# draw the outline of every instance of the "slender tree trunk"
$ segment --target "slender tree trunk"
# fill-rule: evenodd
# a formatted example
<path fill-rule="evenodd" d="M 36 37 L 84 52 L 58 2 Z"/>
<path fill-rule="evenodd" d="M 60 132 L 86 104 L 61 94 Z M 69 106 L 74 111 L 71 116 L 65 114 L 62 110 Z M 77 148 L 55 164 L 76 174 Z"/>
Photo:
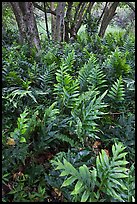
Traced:
<path fill-rule="evenodd" d="M 55 39 L 55 35 L 56 31 L 55 32 L 56 26 L 56 18 L 51 12 L 51 32 L 53 42 Z M 53 12 L 54 8 L 54 2 L 51 2 L 50 7 L 51 5 L 51 9 Z"/>
<path fill-rule="evenodd" d="M 104 37 L 105 32 L 107 28 L 107 27 L 112 19 L 115 13 L 117 7 L 119 3 L 120 2 L 113 2 L 110 7 L 111 8 L 106 9 L 106 12 L 104 14 L 101 25 L 100 29 L 99 34 L 100 37 Z"/>
<path fill-rule="evenodd" d="M 17 22 L 21 37 L 21 38 L 23 42 L 25 38 L 25 42 L 28 42 L 30 46 L 30 48 L 35 47 L 36 47 L 37 51 L 39 51 L 41 47 L 40 46 L 40 41 L 37 27 L 36 22 L 33 11 L 33 6 L 32 2 L 10 2 L 12 6 Z"/>
<path fill-rule="evenodd" d="M 73 2 L 68 2 L 68 7 L 66 13 L 65 27 L 65 35 L 64 40 L 67 42 L 69 42 L 69 34 L 70 22 L 72 19 L 71 13 Z"/>
<path fill-rule="evenodd" d="M 64 19 L 65 5 L 66 2 L 58 2 L 58 5 L 56 11 L 56 27 L 55 40 L 59 42 L 62 42 L 64 39 Z"/>
<path fill-rule="evenodd" d="M 45 13 L 44 11 L 45 15 L 45 21 L 47 34 L 49 41 L 50 39 L 48 27 L 48 23 L 46 9 L 46 5 L 44 1 L 43 4 L 44 2 L 44 7 Z"/>
<path fill-rule="evenodd" d="M 76 33 L 76 35 L 81 25 L 83 19 L 85 8 L 86 10 L 87 3 L 88 2 L 84 3 L 79 13 L 79 16 L 77 20 L 76 27 L 75 29 Z"/>
<path fill-rule="evenodd" d="M 20 43 L 22 43 L 22 44 L 26 42 L 27 42 L 27 38 L 26 34 L 27 30 L 26 25 L 24 22 L 24 21 L 21 9 L 19 5 L 19 2 L 10 2 L 15 16 L 16 21 L 18 26 L 20 39 Z"/>
<path fill-rule="evenodd" d="M 98 20 L 97 24 L 99 25 L 100 22 L 103 16 L 107 9 L 107 6 L 108 2 L 105 2 L 105 6 L 101 15 Z"/>
<path fill-rule="evenodd" d="M 80 27 L 85 16 L 87 12 L 91 12 L 91 10 L 95 2 L 80 2 L 78 5 L 78 6 L 75 11 L 74 20 L 71 24 L 70 29 L 69 29 L 71 37 L 76 38 L 76 36 Z"/>

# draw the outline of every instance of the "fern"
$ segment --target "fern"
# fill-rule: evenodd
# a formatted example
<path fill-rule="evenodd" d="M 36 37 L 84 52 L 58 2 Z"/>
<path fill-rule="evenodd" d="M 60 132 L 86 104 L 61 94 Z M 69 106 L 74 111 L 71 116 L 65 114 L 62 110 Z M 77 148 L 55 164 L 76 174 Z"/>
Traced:
<path fill-rule="evenodd" d="M 72 192 L 71 193 L 74 197 L 74 200 L 72 201 L 77 201 L 75 198 L 77 198 L 77 195 L 80 194 L 80 201 L 83 202 L 87 201 L 91 193 L 90 191 L 91 187 L 91 185 L 93 189 L 94 187 L 93 181 L 95 181 L 95 177 L 91 176 L 90 172 L 86 165 L 81 166 L 79 167 L 79 171 L 69 162 L 64 158 L 62 164 L 59 160 L 57 161 L 51 160 L 52 165 L 58 166 L 54 169 L 57 170 L 62 170 L 60 176 L 69 176 L 68 178 L 64 180 L 61 187 L 65 187 L 70 185 L 75 182 L 75 186 Z"/>
<path fill-rule="evenodd" d="M 73 117 L 72 122 L 72 123 L 75 127 L 75 132 L 82 143 L 84 144 L 88 137 L 94 138 L 98 138 L 99 137 L 95 134 L 100 130 L 97 127 L 97 122 L 96 124 L 95 120 L 100 118 L 105 113 L 101 111 L 101 109 L 106 107 L 107 105 L 102 102 L 102 100 L 105 96 L 107 92 L 107 89 L 102 95 L 97 98 L 96 95 L 99 93 L 94 91 L 89 91 L 81 96 L 80 96 L 79 100 L 79 104 L 73 109 L 71 113 Z M 92 97 L 89 97 L 90 96 Z"/>
<path fill-rule="evenodd" d="M 126 35 L 125 38 L 126 38 L 122 47 L 120 47 L 121 53 L 122 51 L 125 55 L 126 53 L 127 63 L 127 64 L 133 68 L 135 68 L 135 41 L 134 36 L 131 35 L 130 38 L 128 35 L 128 39 Z"/>
<path fill-rule="evenodd" d="M 45 110 L 43 121 L 43 127 L 46 127 L 47 130 L 50 131 L 51 124 L 54 123 L 54 122 L 56 119 L 58 112 L 59 114 L 59 109 L 55 108 L 54 108 L 56 104 L 56 103 L 55 101 L 52 105 Z"/>
<path fill-rule="evenodd" d="M 68 55 L 65 60 L 63 58 L 62 60 L 62 64 L 64 64 L 64 66 L 65 66 L 69 69 L 66 71 L 70 71 L 71 73 L 75 59 L 75 53 L 74 49 L 69 53 L 68 54 Z"/>
<path fill-rule="evenodd" d="M 122 75 L 127 76 L 131 70 L 131 68 L 129 64 L 127 64 L 127 58 L 128 52 L 124 53 L 121 52 L 118 47 L 117 47 L 114 52 L 111 53 L 107 58 L 103 64 L 104 68 L 106 69 L 108 80 L 109 80 L 113 77 L 120 77 Z"/>
<path fill-rule="evenodd" d="M 104 75 L 102 70 L 98 67 L 96 58 L 95 57 L 93 54 L 90 54 L 90 57 L 88 63 L 83 66 L 79 72 L 79 79 L 81 91 L 86 91 L 88 88 L 88 86 L 93 86 L 95 89 L 95 87 L 100 88 L 106 86 L 103 84 L 107 81 L 103 78 L 105 78 L 105 75 Z"/>
<path fill-rule="evenodd" d="M 117 81 L 115 82 L 114 83 L 112 86 L 110 91 L 109 92 L 108 96 L 112 99 L 114 100 L 112 101 L 119 102 L 120 102 L 124 100 L 124 87 L 121 75 L 118 80 L 117 78 Z"/>
<path fill-rule="evenodd" d="M 122 197 L 122 193 L 120 196 L 119 191 L 119 190 L 126 194 L 128 189 L 127 188 L 124 183 L 128 177 L 127 169 L 125 166 L 128 162 L 126 161 L 125 156 L 128 153 L 122 151 L 126 148 L 120 143 L 116 144 L 116 142 L 112 147 L 112 154 L 113 152 L 112 158 L 108 158 L 108 157 L 105 151 L 103 149 L 102 151 L 96 159 L 96 167 L 95 167 L 91 170 L 84 164 L 77 169 L 69 162 L 64 158 L 62 163 L 59 159 L 55 160 L 51 160 L 52 165 L 56 167 L 55 170 L 57 170 L 61 171 L 60 176 L 64 177 L 64 181 L 60 187 L 64 187 L 71 186 L 72 192 L 71 190 L 71 194 L 73 197 L 73 201 L 77 201 L 86 202 L 91 201 L 91 202 L 95 201 L 99 201 L 102 193 L 106 194 L 111 197 L 109 199 L 114 198 L 118 200 L 119 201 L 124 201 Z"/>
<path fill-rule="evenodd" d="M 127 196 L 126 200 L 129 202 L 134 202 L 135 198 L 135 168 L 133 163 L 129 170 L 128 174 L 127 183 L 126 181 L 126 186 L 128 190 L 128 194 L 126 194 Z"/>
<path fill-rule="evenodd" d="M 39 131 L 38 145 L 36 142 L 36 148 L 40 150 L 47 148 L 49 144 L 50 143 L 54 140 L 56 139 L 56 133 L 58 132 L 55 127 L 57 126 L 56 121 L 57 123 L 57 116 L 59 113 L 59 109 L 55 108 L 56 104 L 56 103 L 55 101 L 52 105 L 45 109 L 45 111 L 43 119 L 40 124 L 40 133 Z"/>
<path fill-rule="evenodd" d="M 66 142 L 70 144 L 72 148 L 73 147 L 74 147 L 78 145 L 76 141 L 73 140 L 73 139 L 66 135 L 59 133 L 60 134 L 56 134 L 56 138 L 61 141 L 64 142 Z"/>
<path fill-rule="evenodd" d="M 76 101 L 79 94 L 79 84 L 77 78 L 75 81 L 69 73 L 71 70 L 73 59 L 73 54 L 70 55 L 69 54 L 65 61 L 63 59 L 61 66 L 59 70 L 57 70 L 56 77 L 56 79 L 58 83 L 54 85 L 55 87 L 55 94 L 57 95 L 57 99 L 58 99 L 60 104 L 62 107 L 64 106 L 68 108 L 72 108 L 74 106 L 75 102 Z"/>
<path fill-rule="evenodd" d="M 13 102 L 14 107 L 17 107 L 18 102 L 19 104 L 19 99 L 20 99 L 27 96 L 31 97 L 32 100 L 36 103 L 37 103 L 37 101 L 32 91 L 30 90 L 25 90 L 17 89 L 17 88 L 11 92 L 6 98 L 10 100 L 10 102 Z M 14 97 L 15 98 L 16 96 L 16 103 L 15 101 Z"/>
<path fill-rule="evenodd" d="M 46 66 L 44 70 L 43 69 L 43 73 L 39 74 L 38 80 L 40 81 L 40 87 L 45 90 L 48 90 L 46 89 L 51 88 L 51 86 L 54 82 L 55 78 L 54 80 L 55 70 L 55 63 L 51 64 L 50 66 Z"/>
<path fill-rule="evenodd" d="M 98 192 L 102 191 L 107 194 L 111 196 L 111 197 L 119 200 L 120 201 L 124 201 L 122 197 L 119 193 L 120 190 L 124 191 L 128 189 L 127 188 L 124 183 L 121 182 L 121 179 L 124 179 L 128 177 L 127 171 L 128 169 L 124 166 L 128 163 L 125 158 L 127 152 L 122 153 L 125 148 L 121 143 L 116 144 L 115 142 L 115 145 L 112 146 L 112 152 L 113 156 L 109 161 L 109 159 L 105 151 L 103 149 L 102 151 L 97 157 L 96 161 L 97 173 L 99 180 L 99 185 L 98 183 L 99 188 Z"/>
<path fill-rule="evenodd" d="M 30 123 L 30 118 L 27 118 L 28 113 L 29 113 L 27 108 L 24 109 L 26 110 L 22 111 L 24 112 L 20 114 L 20 116 L 17 121 L 17 125 L 18 127 L 13 130 L 15 131 L 10 133 L 10 137 L 14 139 L 16 141 L 17 139 L 17 141 L 19 140 L 21 142 L 26 142 L 26 138 L 24 137 L 26 134 L 28 127 L 29 129 Z"/>

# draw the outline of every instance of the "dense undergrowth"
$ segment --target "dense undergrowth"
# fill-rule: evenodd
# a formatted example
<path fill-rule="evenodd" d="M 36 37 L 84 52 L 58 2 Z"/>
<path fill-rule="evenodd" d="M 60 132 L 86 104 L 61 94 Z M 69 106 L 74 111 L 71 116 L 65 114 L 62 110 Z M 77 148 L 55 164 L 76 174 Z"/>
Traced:
<path fill-rule="evenodd" d="M 134 36 L 125 32 L 108 33 L 102 40 L 98 35 L 94 34 L 90 37 L 89 33 L 83 32 L 78 38 L 76 42 L 70 43 L 55 44 L 54 42 L 42 41 L 42 48 L 41 52 L 37 54 L 26 45 L 20 46 L 17 40 L 17 36 L 14 31 L 9 37 L 3 36 L 2 54 L 3 59 L 2 78 L 3 85 L 2 92 L 2 167 L 3 202 L 40 202 L 44 201 L 51 202 L 80 202 L 84 201 L 99 202 L 133 202 L 135 198 L 135 173 L 134 169 L 135 155 L 135 92 L 134 84 L 135 68 L 135 61 Z"/>

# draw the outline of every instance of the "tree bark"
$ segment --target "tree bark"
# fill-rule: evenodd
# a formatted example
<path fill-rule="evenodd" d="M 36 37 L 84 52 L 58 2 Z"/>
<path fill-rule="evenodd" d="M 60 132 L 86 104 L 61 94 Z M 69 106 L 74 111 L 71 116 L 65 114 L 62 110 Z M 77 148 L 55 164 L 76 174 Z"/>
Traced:
<path fill-rule="evenodd" d="M 30 44 L 30 48 L 32 47 L 36 47 L 37 51 L 39 51 L 41 47 L 40 45 L 40 41 L 37 27 L 36 22 L 33 11 L 33 6 L 32 2 L 10 2 L 12 6 L 13 10 L 18 26 L 20 33 L 21 38 L 23 42 L 28 42 L 29 46 Z"/>
<path fill-rule="evenodd" d="M 55 35 L 56 31 L 55 32 L 56 26 L 56 19 L 54 18 L 56 18 L 51 12 L 51 32 L 53 42 L 55 39 Z M 51 2 L 50 7 L 51 5 L 51 9 L 53 12 L 54 8 L 54 2 Z"/>
<path fill-rule="evenodd" d="M 50 5 L 52 4 L 53 6 L 54 4 L 54 2 L 49 2 L 52 3 L 49 5 L 51 6 L 51 7 L 46 10 L 47 13 L 51 13 L 52 15 L 56 16 L 56 11 L 55 13 L 54 9 L 52 11 L 52 6 Z M 45 12 L 45 10 L 44 7 L 41 6 L 35 2 L 33 2 L 34 7 L 37 8 L 42 11 Z M 54 5 L 53 7 L 54 8 Z"/>
<path fill-rule="evenodd" d="M 48 23 L 46 10 L 46 6 L 45 2 L 43 2 L 44 4 L 45 16 L 45 21 L 47 34 L 48 39 L 50 40 L 49 30 L 48 27 Z"/>
<path fill-rule="evenodd" d="M 103 38 L 108 25 L 109 25 L 109 24 L 113 17 L 115 13 L 117 7 L 119 3 L 120 2 L 112 2 L 111 6 L 107 9 L 106 10 L 103 17 L 102 22 L 100 27 L 99 36 Z"/>
<path fill-rule="evenodd" d="M 99 19 L 98 20 L 97 24 L 99 25 L 100 22 L 103 16 L 107 9 L 107 6 L 108 2 L 105 2 L 105 6 L 101 15 Z"/>
<path fill-rule="evenodd" d="M 65 27 L 65 35 L 64 40 L 67 42 L 69 42 L 69 34 L 70 22 L 72 19 L 71 13 L 73 2 L 68 2 L 68 7 L 66 13 Z"/>
<path fill-rule="evenodd" d="M 59 42 L 62 42 L 64 39 L 64 19 L 65 5 L 66 2 L 58 2 L 58 5 L 56 11 L 56 27 L 55 40 Z"/>
<path fill-rule="evenodd" d="M 22 43 L 22 44 L 26 42 L 27 42 L 27 38 L 26 34 L 27 30 L 26 24 L 24 24 L 24 21 L 21 9 L 19 5 L 19 2 L 10 2 L 15 16 L 16 21 L 18 26 L 20 39 L 20 43 Z"/>

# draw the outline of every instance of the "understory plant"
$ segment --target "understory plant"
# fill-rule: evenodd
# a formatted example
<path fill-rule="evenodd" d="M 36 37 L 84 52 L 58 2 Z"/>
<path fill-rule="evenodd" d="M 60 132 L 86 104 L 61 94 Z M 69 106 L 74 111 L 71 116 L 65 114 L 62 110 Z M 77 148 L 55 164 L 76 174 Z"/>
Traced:
<path fill-rule="evenodd" d="M 60 176 L 64 178 L 61 188 L 67 188 L 70 193 L 73 202 L 96 202 L 101 201 L 99 202 L 108 201 L 121 201 L 125 202 L 130 200 L 134 198 L 134 193 L 129 195 L 129 186 L 127 186 L 130 180 L 132 184 L 134 183 L 130 176 L 132 173 L 134 167 L 132 165 L 131 169 L 126 168 L 127 162 L 125 157 L 128 152 L 122 151 L 126 148 L 120 143 L 115 143 L 112 147 L 112 155 L 110 158 L 103 149 L 96 158 L 96 165 L 89 169 L 85 164 L 77 168 L 74 166 L 64 158 L 61 162 L 57 157 L 50 161 L 56 170 L 60 171 Z M 128 192 L 128 196 L 127 195 Z"/>
<path fill-rule="evenodd" d="M 134 166 L 135 158 L 135 121 L 134 117 L 135 109 L 135 78 L 134 37 L 123 32 L 117 33 L 106 34 L 102 40 L 96 33 L 98 26 L 96 19 L 92 23 L 93 30 L 89 27 L 92 20 L 88 15 L 86 21 L 86 28 L 88 32 L 83 31 L 74 42 L 68 43 L 64 42 L 60 44 L 55 42 L 49 41 L 44 38 L 41 43 L 41 49 L 39 53 L 34 50 L 30 50 L 27 44 L 19 45 L 12 36 L 7 39 L 5 33 L 3 43 L 2 92 L 2 149 L 3 153 L 2 158 L 2 196 L 3 202 L 116 202 L 135 202 L 135 170 Z"/>

